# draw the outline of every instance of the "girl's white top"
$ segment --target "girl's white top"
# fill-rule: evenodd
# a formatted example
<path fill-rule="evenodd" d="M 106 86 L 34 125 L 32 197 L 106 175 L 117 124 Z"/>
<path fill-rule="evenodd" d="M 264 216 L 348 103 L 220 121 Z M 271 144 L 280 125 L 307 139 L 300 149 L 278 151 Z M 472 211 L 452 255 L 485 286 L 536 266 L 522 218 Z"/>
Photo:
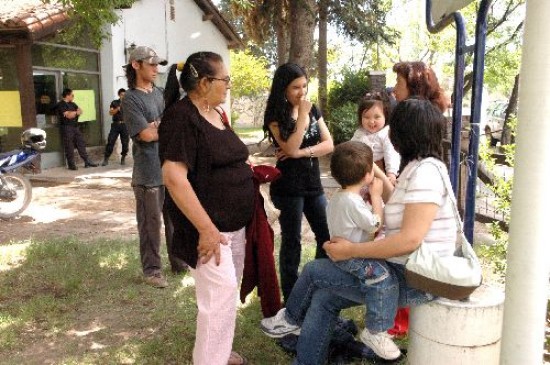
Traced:
<path fill-rule="evenodd" d="M 389 126 L 386 126 L 379 131 L 374 133 L 368 132 L 365 128 L 361 127 L 356 130 L 351 140 L 362 142 L 370 146 L 373 151 L 374 161 L 384 160 L 386 173 L 392 173 L 397 176 L 400 163 L 400 156 L 394 148 L 389 138 Z"/>

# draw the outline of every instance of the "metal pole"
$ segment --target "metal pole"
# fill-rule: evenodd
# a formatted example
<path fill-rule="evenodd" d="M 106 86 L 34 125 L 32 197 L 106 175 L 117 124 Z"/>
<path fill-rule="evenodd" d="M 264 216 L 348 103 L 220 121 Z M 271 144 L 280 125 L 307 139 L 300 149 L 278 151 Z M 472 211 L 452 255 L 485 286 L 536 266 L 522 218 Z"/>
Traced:
<path fill-rule="evenodd" d="M 550 13 L 550 0 L 527 0 L 526 5 L 526 14 L 520 77 L 518 123 L 510 231 L 507 257 L 506 290 L 500 364 L 541 364 L 543 360 L 543 349 L 546 309 L 548 298 L 547 289 L 550 266 L 550 246 L 548 242 L 548 218 L 547 213 L 550 201 L 550 190 L 544 177 L 550 165 L 550 152 L 548 148 L 548 141 L 550 134 L 550 57 L 550 49 L 547 45 L 547 36 L 550 32 L 550 23 L 547 18 Z"/>
<path fill-rule="evenodd" d="M 454 86 L 453 93 L 454 97 L 453 104 L 451 147 L 450 177 L 451 183 L 456 197 L 458 197 L 459 168 L 460 158 L 460 145 L 461 139 L 460 133 L 462 125 L 462 108 L 464 81 L 465 60 L 466 46 L 466 31 L 463 17 L 459 12 L 455 12 L 446 17 L 436 24 L 434 22 L 432 18 L 432 0 L 426 0 L 426 24 L 429 32 L 434 33 L 438 33 L 451 23 L 453 18 L 456 26 L 455 61 L 454 76 Z"/>
<path fill-rule="evenodd" d="M 468 170 L 468 178 L 466 190 L 466 202 L 464 216 L 464 232 L 469 241 L 473 243 L 473 232 L 475 217 L 475 205 L 477 178 L 477 170 L 479 147 L 479 124 L 481 111 L 485 52 L 485 45 L 487 30 L 487 17 L 490 6 L 491 0 L 482 0 L 478 12 L 476 22 L 475 45 L 473 67 L 473 76 L 472 99 L 470 127 L 471 125 L 468 158 L 466 162 Z"/>
<path fill-rule="evenodd" d="M 460 13 L 455 12 L 454 16 L 456 27 L 455 63 L 454 78 L 454 92 L 453 105 L 452 128 L 451 158 L 450 171 L 450 178 L 455 196 L 458 197 L 458 193 L 460 166 L 461 137 L 462 121 L 462 107 L 464 83 L 465 57 L 465 52 L 466 32 L 463 18 Z"/>

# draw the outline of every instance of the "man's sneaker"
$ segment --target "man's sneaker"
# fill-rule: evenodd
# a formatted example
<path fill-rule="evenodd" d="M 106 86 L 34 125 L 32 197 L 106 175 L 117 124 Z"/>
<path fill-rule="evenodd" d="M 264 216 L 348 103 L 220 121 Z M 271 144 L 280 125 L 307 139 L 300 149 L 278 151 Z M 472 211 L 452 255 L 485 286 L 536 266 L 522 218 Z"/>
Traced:
<path fill-rule="evenodd" d="M 373 350 L 375 354 L 384 359 L 389 360 L 394 360 L 398 358 L 401 354 L 400 350 L 395 344 L 387 332 L 371 333 L 368 329 L 364 329 L 360 334 L 360 339 L 365 345 Z"/>
<path fill-rule="evenodd" d="M 152 286 L 156 288 L 164 288 L 168 286 L 168 282 L 167 281 L 162 274 L 158 273 L 150 276 L 146 276 L 144 280 L 147 284 Z"/>
<path fill-rule="evenodd" d="M 300 335 L 300 327 L 289 323 L 286 318 L 286 309 L 282 308 L 275 316 L 268 318 L 264 318 L 261 322 L 261 328 L 264 333 L 268 336 L 274 338 L 280 338 L 290 334 Z"/>

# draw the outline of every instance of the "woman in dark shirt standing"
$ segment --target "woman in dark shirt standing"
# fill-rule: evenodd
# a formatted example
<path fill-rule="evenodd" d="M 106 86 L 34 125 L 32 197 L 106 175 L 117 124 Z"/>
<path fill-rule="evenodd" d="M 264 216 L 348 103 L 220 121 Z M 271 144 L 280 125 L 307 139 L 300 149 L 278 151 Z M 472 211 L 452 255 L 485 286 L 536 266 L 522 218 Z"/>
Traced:
<path fill-rule="evenodd" d="M 189 264 L 195 281 L 198 311 L 196 337 L 193 353 L 193 365 L 220 365 L 245 363 L 244 358 L 231 351 L 236 319 L 237 290 L 244 267 L 245 243 L 245 227 L 252 217 L 253 205 L 253 188 L 252 171 L 247 162 L 248 150 L 235 133 L 231 130 L 219 105 L 225 102 L 231 81 L 227 69 L 219 55 L 211 52 L 201 52 L 190 55 L 181 72 L 180 83 L 187 95 L 179 101 L 179 85 L 176 78 L 176 64 L 171 67 L 165 93 L 166 109 L 159 128 L 159 148 L 164 181 L 169 193 L 166 203 L 174 225 L 173 249 L 175 254 Z"/>
<path fill-rule="evenodd" d="M 329 239 L 329 235 L 325 211 L 327 203 L 321 183 L 318 158 L 333 151 L 333 142 L 328 129 L 317 107 L 307 100 L 308 80 L 305 70 L 297 64 L 289 63 L 280 66 L 275 73 L 264 117 L 264 130 L 277 148 L 277 166 L 282 174 L 280 178 L 271 184 L 270 191 L 271 198 L 276 208 L 280 210 L 279 220 L 282 238 L 279 261 L 282 290 L 285 302 L 297 279 L 301 253 L 301 230 L 302 214 L 304 214 L 315 236 L 317 244 L 316 258 L 327 257 L 321 245 Z"/>

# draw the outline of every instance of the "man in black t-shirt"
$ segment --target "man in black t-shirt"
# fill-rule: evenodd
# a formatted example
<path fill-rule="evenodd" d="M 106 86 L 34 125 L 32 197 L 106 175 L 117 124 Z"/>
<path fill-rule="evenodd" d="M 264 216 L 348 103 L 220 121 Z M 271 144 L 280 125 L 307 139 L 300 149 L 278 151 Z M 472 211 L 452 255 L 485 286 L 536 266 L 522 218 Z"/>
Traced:
<path fill-rule="evenodd" d="M 110 131 L 108 137 L 107 144 L 105 148 L 104 159 L 102 166 L 107 166 L 115 144 L 118 137 L 120 136 L 122 146 L 121 157 L 121 165 L 125 165 L 125 158 L 129 149 L 129 136 L 127 127 L 123 119 L 122 103 L 126 90 L 122 87 L 118 92 L 119 99 L 113 100 L 110 105 L 109 113 L 112 117 L 112 122 Z"/>
<path fill-rule="evenodd" d="M 77 124 L 79 116 L 82 114 L 82 110 L 73 102 L 74 96 L 72 89 L 67 88 L 63 90 L 62 96 L 63 98 L 56 106 L 61 136 L 68 169 L 73 170 L 78 170 L 74 160 L 74 148 L 76 147 L 79 154 L 85 163 L 84 168 L 99 166 L 90 160 L 86 151 L 86 145 L 82 134 Z"/>

